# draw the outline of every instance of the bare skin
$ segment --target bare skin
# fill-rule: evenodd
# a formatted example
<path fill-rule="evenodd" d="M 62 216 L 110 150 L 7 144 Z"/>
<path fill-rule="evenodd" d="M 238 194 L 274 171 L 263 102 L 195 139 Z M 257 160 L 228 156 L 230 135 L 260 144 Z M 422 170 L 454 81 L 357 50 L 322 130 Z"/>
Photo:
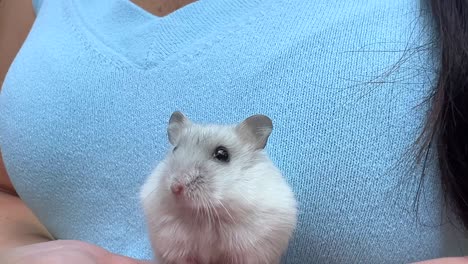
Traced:
<path fill-rule="evenodd" d="M 159 17 L 163 17 L 168 15 L 173 12 L 187 5 L 196 1 L 197 0 L 174 0 L 168 1 L 154 0 L 150 1 L 146 0 L 131 0 L 131 1 L 147 11 Z"/>
<path fill-rule="evenodd" d="M 6 172 L 0 152 L 0 263 L 8 264 L 12 263 L 19 264 L 61 263 L 98 264 L 144 264 L 144 262 L 113 254 L 97 246 L 78 241 L 69 241 L 55 240 L 18 196 Z M 25 39 L 35 18 L 32 6 L 31 0 L 0 0 L 0 89 L 7 71 Z M 170 1 L 162 0 L 129 0 L 155 16 L 163 17 L 187 5 L 197 0 L 174 0 Z M 468 264 L 468 258 L 443 258 L 416 263 L 418 264 Z"/>
<path fill-rule="evenodd" d="M 150 261 L 139 261 L 123 256 L 113 254 L 106 250 L 96 246 L 82 242 L 73 240 L 63 241 L 56 240 L 47 242 L 33 244 L 14 248 L 5 252 L 0 255 L 0 263 L 5 264 L 57 264 L 61 264 L 65 263 L 70 264 L 150 264 Z"/>

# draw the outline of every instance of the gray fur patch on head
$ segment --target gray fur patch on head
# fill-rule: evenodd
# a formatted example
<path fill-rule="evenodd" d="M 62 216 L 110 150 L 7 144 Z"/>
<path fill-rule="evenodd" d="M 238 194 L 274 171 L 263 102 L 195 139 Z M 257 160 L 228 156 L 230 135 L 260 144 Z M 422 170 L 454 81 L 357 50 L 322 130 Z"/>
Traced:
<path fill-rule="evenodd" d="M 268 117 L 264 115 L 258 114 L 249 117 L 242 122 L 236 126 L 236 131 L 242 140 L 249 144 L 256 150 L 265 148 L 266 145 L 273 128 L 272 120 Z"/>
<path fill-rule="evenodd" d="M 184 129 L 191 125 L 191 121 L 181 112 L 180 111 L 177 111 L 173 112 L 169 120 L 168 128 L 167 129 L 167 133 L 169 141 L 172 145 L 177 145 L 177 143 L 183 130 Z"/>

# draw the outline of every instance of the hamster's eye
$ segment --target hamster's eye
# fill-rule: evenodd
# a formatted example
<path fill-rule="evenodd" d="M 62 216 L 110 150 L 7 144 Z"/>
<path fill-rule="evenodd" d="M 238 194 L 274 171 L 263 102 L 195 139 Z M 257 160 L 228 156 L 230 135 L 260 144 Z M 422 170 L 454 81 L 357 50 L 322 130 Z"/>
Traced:
<path fill-rule="evenodd" d="M 173 153 L 177 150 L 178 146 L 175 146 L 172 151 L 173 151 Z"/>
<path fill-rule="evenodd" d="M 214 158 L 220 161 L 224 162 L 228 162 L 230 157 L 229 156 L 228 150 L 224 147 L 222 146 L 220 146 L 216 148 L 213 154 Z"/>

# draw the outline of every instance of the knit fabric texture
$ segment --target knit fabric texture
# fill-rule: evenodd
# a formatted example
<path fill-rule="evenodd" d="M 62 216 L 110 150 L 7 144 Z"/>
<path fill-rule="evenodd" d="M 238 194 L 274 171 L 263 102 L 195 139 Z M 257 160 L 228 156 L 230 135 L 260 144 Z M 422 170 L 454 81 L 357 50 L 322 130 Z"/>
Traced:
<path fill-rule="evenodd" d="M 9 70 L 0 95 L 0 146 L 8 173 L 19 194 L 56 239 L 77 239 L 100 245 L 113 252 L 140 259 L 152 259 L 152 253 L 138 196 L 139 189 L 153 168 L 164 156 L 169 146 L 166 133 L 167 123 L 172 111 L 179 110 L 196 122 L 233 124 L 255 113 L 267 114 L 273 121 L 274 128 L 266 150 L 292 187 L 299 203 L 299 224 L 282 263 L 402 263 L 463 253 L 460 230 L 450 225 L 444 210 L 434 155 L 430 155 L 417 207 L 414 203 L 418 192 L 420 169 L 411 148 L 423 124 L 427 106 L 424 102 L 434 82 L 436 61 L 428 45 L 432 37 L 428 18 L 417 0 L 316 0 L 310 1 L 272 0 L 200 0 L 164 17 L 156 17 L 127 0 L 38 0 L 33 3 L 38 16 L 27 39 Z"/>

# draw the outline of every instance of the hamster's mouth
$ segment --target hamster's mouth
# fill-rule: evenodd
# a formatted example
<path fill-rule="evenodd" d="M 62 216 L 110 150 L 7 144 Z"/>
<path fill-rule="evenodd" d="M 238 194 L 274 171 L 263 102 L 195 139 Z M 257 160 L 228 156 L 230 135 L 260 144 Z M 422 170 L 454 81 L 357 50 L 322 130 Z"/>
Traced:
<path fill-rule="evenodd" d="M 172 197 L 174 202 L 180 207 L 184 208 L 186 210 L 208 210 L 211 208 L 215 208 L 213 202 L 211 202 L 209 197 L 204 197 L 199 195 L 195 195 L 190 193 L 185 193 L 187 194 L 179 195 L 175 195 Z"/>
<path fill-rule="evenodd" d="M 197 219 L 201 221 L 214 221 L 220 223 L 232 223 L 236 222 L 235 218 L 235 214 L 232 209 L 226 206 L 220 201 L 215 201 L 210 197 L 202 197 L 189 195 L 174 197 L 176 203 L 183 215 L 191 219 Z"/>
<path fill-rule="evenodd" d="M 172 182 L 169 188 L 171 193 L 171 198 L 176 207 L 180 207 L 178 211 L 183 212 L 183 215 L 193 218 L 199 218 L 204 221 L 208 221 L 213 220 L 219 222 L 235 222 L 234 217 L 233 209 L 231 209 L 227 206 L 218 198 L 212 196 L 213 190 L 206 185 L 200 184 L 195 184 L 202 178 L 199 177 L 189 182 L 185 182 L 178 180 Z"/>

